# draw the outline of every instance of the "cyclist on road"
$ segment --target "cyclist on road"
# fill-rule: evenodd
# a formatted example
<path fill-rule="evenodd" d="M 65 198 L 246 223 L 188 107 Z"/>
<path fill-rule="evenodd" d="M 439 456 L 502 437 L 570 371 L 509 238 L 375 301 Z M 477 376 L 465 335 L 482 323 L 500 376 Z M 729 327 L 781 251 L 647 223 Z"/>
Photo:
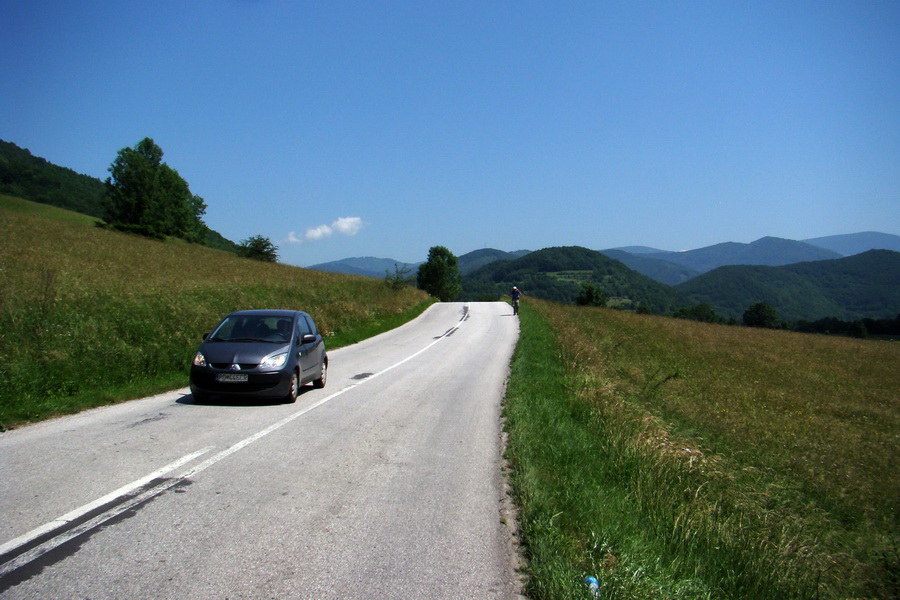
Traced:
<path fill-rule="evenodd" d="M 518 312 L 519 304 L 519 300 L 521 293 L 519 289 L 514 286 L 510 295 L 512 299 L 512 304 L 515 316 Z"/>

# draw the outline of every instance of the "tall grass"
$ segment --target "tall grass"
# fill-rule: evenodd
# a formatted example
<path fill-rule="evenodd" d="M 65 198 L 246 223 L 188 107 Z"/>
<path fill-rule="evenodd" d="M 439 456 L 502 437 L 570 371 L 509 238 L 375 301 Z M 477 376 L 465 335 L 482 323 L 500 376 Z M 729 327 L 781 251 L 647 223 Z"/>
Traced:
<path fill-rule="evenodd" d="M 900 345 L 712 325 L 599 309 L 578 308 L 531 301 L 522 316 L 522 338 L 514 359 L 506 407 L 515 485 L 522 507 L 522 526 L 531 555 L 532 595 L 537 598 L 578 598 L 586 594 L 580 579 L 589 574 L 599 576 L 604 598 L 895 598 L 898 592 L 897 451 Z"/>
<path fill-rule="evenodd" d="M 233 310 L 256 308 L 303 309 L 312 314 L 333 348 L 395 325 L 425 309 L 429 301 L 424 293 L 408 287 L 396 291 L 377 279 L 327 273 L 243 259 L 226 252 L 175 241 L 159 242 L 96 228 L 78 214 L 0 196 L 0 221 L 5 235 L 0 236 L 0 382 L 0 428 L 187 384 L 188 365 L 204 332 L 209 331 L 221 316 Z"/>

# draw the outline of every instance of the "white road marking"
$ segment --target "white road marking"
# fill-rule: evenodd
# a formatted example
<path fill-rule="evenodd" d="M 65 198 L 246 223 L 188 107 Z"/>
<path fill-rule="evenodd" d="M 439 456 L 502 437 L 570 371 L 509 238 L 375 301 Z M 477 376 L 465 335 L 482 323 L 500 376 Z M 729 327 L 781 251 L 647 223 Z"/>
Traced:
<path fill-rule="evenodd" d="M 350 390 L 376 378 L 402 365 L 423 353 L 456 331 L 463 322 L 468 319 L 468 306 L 464 307 L 463 316 L 457 324 L 432 342 L 404 359 L 364 379 L 351 384 L 221 451 L 177 477 L 168 479 L 153 487 L 77 526 L 67 530 L 5 563 L 0 568 L 1 577 L 31 562 L 57 547 L 177 485 L 263 437 Z M 73 521 L 105 505 L 130 494 L 151 482 L 209 452 L 213 447 L 208 447 L 185 456 L 137 480 L 39 527 L 0 546 L 0 556 L 4 556 L 41 537 L 67 525 Z"/>
<path fill-rule="evenodd" d="M 213 447 L 207 447 L 183 457 L 157 470 L 102 497 L 65 514 L 25 534 L 7 542 L 0 546 L 0 556 L 10 553 L 42 536 L 62 527 L 105 505 L 131 493 L 153 481 L 209 452 Z M 0 577 L 24 563 L 12 566 L 17 561 L 30 553 L 25 553 L 15 560 L 0 567 Z M 35 556 L 31 560 L 66 541 L 75 536 L 70 536 Z M 30 551 L 32 552 L 59 538 L 59 536 Z M 102 515 L 108 515 L 109 510 Z M 114 515 L 109 515 L 105 520 Z"/>

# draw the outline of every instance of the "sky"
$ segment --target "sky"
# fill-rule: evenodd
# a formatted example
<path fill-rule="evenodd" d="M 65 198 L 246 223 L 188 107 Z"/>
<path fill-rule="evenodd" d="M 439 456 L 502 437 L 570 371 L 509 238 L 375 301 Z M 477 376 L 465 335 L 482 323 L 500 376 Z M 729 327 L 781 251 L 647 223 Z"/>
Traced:
<path fill-rule="evenodd" d="M 236 243 L 260 234 L 276 244 L 281 263 L 304 266 L 364 255 L 418 263 L 438 244 L 459 255 L 486 247 L 509 251 L 575 245 L 598 249 L 638 245 L 681 251 L 729 241 L 748 243 L 765 236 L 801 239 L 866 231 L 900 234 L 900 3 L 895 0 L 473 1 L 141 0 L 0 0 L 0 138 L 77 172 L 105 180 L 118 151 L 150 136 L 207 207 L 205 224 Z"/>

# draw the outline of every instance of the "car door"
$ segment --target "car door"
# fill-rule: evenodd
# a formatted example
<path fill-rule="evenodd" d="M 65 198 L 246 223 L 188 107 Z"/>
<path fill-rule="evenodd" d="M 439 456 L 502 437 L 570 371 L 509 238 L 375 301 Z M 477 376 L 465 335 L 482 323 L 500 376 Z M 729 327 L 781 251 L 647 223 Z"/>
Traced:
<path fill-rule="evenodd" d="M 301 379 L 307 380 L 317 373 L 318 360 L 315 351 L 317 345 L 315 341 L 311 342 L 304 342 L 304 338 L 309 339 L 307 336 L 314 335 L 311 323 L 304 315 L 300 314 L 297 318 L 297 340 L 299 356 L 298 360 L 301 370 Z"/>

